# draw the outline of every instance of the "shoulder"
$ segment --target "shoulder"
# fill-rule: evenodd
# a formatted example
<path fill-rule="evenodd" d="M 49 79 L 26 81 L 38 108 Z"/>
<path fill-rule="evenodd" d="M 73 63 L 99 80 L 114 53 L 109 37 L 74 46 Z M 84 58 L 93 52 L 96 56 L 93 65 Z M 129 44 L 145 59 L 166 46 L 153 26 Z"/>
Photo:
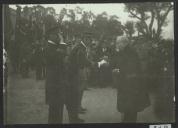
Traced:
<path fill-rule="evenodd" d="M 87 50 L 86 49 L 82 44 L 78 44 L 76 47 L 77 51 L 81 52 L 80 51 L 82 52 L 83 51 Z"/>

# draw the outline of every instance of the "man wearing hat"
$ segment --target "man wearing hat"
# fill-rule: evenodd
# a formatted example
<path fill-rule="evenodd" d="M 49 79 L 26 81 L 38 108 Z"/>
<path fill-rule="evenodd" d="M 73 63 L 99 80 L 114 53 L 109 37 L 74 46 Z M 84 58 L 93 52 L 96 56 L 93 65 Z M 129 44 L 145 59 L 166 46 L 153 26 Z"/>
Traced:
<path fill-rule="evenodd" d="M 70 81 L 73 88 L 73 95 L 72 97 L 75 105 L 74 107 L 76 112 L 83 113 L 87 110 L 83 108 L 82 107 L 81 102 L 82 100 L 83 92 L 85 88 L 86 77 L 86 67 L 90 66 L 91 65 L 91 61 L 89 61 L 88 56 L 88 47 L 91 42 L 91 33 L 84 33 L 82 36 L 82 38 L 80 34 L 77 34 L 75 37 L 75 45 L 71 52 L 69 59 L 70 63 L 69 67 L 70 69 Z"/>
<path fill-rule="evenodd" d="M 64 102 L 64 86 L 63 75 L 62 75 L 64 72 L 65 71 L 63 67 L 64 66 L 63 63 L 64 54 L 61 50 L 60 52 L 59 42 L 59 38 L 58 34 L 59 32 L 59 28 L 57 27 L 53 27 L 47 31 L 47 46 L 45 54 L 46 62 L 46 84 L 45 88 L 46 94 L 46 102 L 49 106 L 49 112 L 48 123 L 62 123 L 63 104 Z"/>
<path fill-rule="evenodd" d="M 147 107 L 151 104 L 150 103 L 147 90 L 146 89 L 145 83 L 143 83 L 142 73 L 140 61 L 139 57 L 136 51 L 131 44 L 129 39 L 125 36 L 119 36 L 117 41 L 116 44 L 115 54 L 112 59 L 113 59 L 112 64 L 114 78 L 117 89 L 117 108 L 119 112 L 123 113 L 123 117 L 122 122 L 128 123 L 135 123 L 137 120 L 137 113 L 142 111 Z"/>
<path fill-rule="evenodd" d="M 52 27 L 54 28 L 50 28 L 47 32 L 47 39 L 46 58 L 46 87 L 45 85 L 46 93 L 46 101 L 49 106 L 49 112 L 48 123 L 53 124 L 62 123 L 63 111 L 64 104 L 66 104 L 66 105 L 68 112 L 70 122 L 73 123 L 80 122 L 78 115 L 73 112 L 71 98 L 70 100 L 71 89 L 66 82 L 67 80 L 67 75 L 66 56 L 67 48 L 66 43 L 63 42 L 63 39 L 61 34 L 59 34 L 59 27 Z"/>

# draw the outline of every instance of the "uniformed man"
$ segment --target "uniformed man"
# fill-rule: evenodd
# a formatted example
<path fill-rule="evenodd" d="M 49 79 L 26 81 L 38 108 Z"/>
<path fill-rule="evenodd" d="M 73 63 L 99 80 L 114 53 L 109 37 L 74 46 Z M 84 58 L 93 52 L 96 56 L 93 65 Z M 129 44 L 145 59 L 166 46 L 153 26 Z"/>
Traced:
<path fill-rule="evenodd" d="M 67 50 L 67 44 L 63 42 L 62 35 L 59 34 L 59 27 L 50 28 L 47 32 L 48 45 L 46 49 L 46 76 L 46 87 L 45 85 L 46 91 L 46 101 L 49 106 L 49 110 L 48 123 L 52 124 L 57 123 L 62 123 L 63 111 L 64 104 L 66 104 L 67 109 L 68 111 L 69 119 L 70 123 L 80 123 L 83 121 L 82 120 L 78 118 L 78 114 L 75 110 L 75 103 L 74 105 L 71 93 L 72 95 L 72 90 L 73 88 L 66 82 L 69 81 L 68 73 L 68 64 L 66 60 Z"/>
<path fill-rule="evenodd" d="M 80 35 L 77 35 L 75 41 L 76 44 L 73 49 L 71 53 L 69 58 L 70 64 L 70 81 L 73 88 L 73 94 L 74 92 L 73 98 L 74 98 L 73 102 L 75 102 L 75 108 L 79 113 L 83 113 L 87 110 L 83 108 L 81 104 L 82 100 L 82 98 L 86 83 L 86 67 L 88 67 L 92 64 L 90 60 L 89 60 L 87 56 L 88 56 L 88 46 L 91 42 L 91 34 L 89 33 L 84 33 L 82 38 Z"/>
<path fill-rule="evenodd" d="M 49 110 L 48 123 L 62 123 L 62 117 L 64 101 L 64 80 L 63 82 L 64 67 L 63 60 L 64 56 L 64 52 L 60 49 L 59 42 L 58 29 L 60 28 L 55 27 L 50 29 L 47 32 L 47 38 L 48 46 L 47 46 L 45 55 L 46 59 L 46 87 L 45 85 L 46 93 L 46 102 L 49 106 Z"/>
<path fill-rule="evenodd" d="M 44 46 L 42 44 L 41 39 L 39 42 L 38 39 L 36 42 L 36 46 L 34 52 L 34 57 L 35 65 L 36 69 L 35 67 L 36 71 L 36 79 L 39 80 L 43 79 L 45 75 L 45 66 L 44 51 Z"/>

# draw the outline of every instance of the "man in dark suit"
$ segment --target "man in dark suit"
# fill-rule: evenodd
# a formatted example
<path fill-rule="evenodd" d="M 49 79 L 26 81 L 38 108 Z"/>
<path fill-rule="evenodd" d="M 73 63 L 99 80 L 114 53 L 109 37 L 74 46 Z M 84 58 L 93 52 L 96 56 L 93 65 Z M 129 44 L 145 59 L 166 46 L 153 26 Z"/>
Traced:
<path fill-rule="evenodd" d="M 62 123 L 62 117 L 64 101 L 64 86 L 65 88 L 64 79 L 64 75 L 63 75 L 65 72 L 64 63 L 63 61 L 65 56 L 65 52 L 64 50 L 60 48 L 58 33 L 58 29 L 60 29 L 56 27 L 55 29 L 55 27 L 50 29 L 47 32 L 47 47 L 45 52 L 46 64 L 46 84 L 45 88 L 46 94 L 46 102 L 49 106 L 49 112 L 48 123 Z"/>
<path fill-rule="evenodd" d="M 59 33 L 59 29 L 58 27 L 54 27 L 54 28 L 48 30 L 47 33 L 48 37 L 47 35 L 48 42 L 45 54 L 46 60 L 46 87 L 45 85 L 46 93 L 46 102 L 49 106 L 49 113 L 48 122 L 54 124 L 58 123 L 62 123 L 63 111 L 64 103 L 66 106 L 68 111 L 69 119 L 70 123 L 79 123 L 83 121 L 78 118 L 78 112 L 77 114 L 74 110 L 73 100 L 71 96 L 72 92 L 72 89 L 67 82 L 69 77 L 68 76 L 68 67 L 66 59 L 67 51 L 67 47 L 66 43 L 63 42 L 62 37 Z"/>
<path fill-rule="evenodd" d="M 76 35 L 75 44 L 76 42 L 76 44 L 72 50 L 69 58 L 70 64 L 69 69 L 70 67 L 70 83 L 72 87 L 73 91 L 73 96 L 72 96 L 74 104 L 75 104 L 75 111 L 76 111 L 80 113 L 83 113 L 87 110 L 83 108 L 82 107 L 81 103 L 83 94 L 85 87 L 87 74 L 86 73 L 86 69 L 84 68 L 91 66 L 91 62 L 88 58 L 88 46 L 91 42 L 91 34 L 89 33 L 84 33 L 82 38 L 80 35 Z"/>
<path fill-rule="evenodd" d="M 146 87 L 142 79 L 142 74 L 140 62 L 137 52 L 130 46 L 130 42 L 127 37 L 123 36 L 119 37 L 119 42 L 117 42 L 116 48 L 116 52 L 112 59 L 112 65 L 114 76 L 116 81 L 117 93 L 117 107 L 118 111 L 124 114 L 124 116 L 122 122 L 136 122 L 137 118 L 137 113 L 144 110 L 144 109 L 150 105 L 150 103 Z"/>

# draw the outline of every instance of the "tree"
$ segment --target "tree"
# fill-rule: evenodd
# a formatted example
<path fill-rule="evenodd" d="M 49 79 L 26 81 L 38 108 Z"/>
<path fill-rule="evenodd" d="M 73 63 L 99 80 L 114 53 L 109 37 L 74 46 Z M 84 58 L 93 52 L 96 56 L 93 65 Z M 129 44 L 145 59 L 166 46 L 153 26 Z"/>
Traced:
<path fill-rule="evenodd" d="M 102 13 L 97 15 L 93 22 L 92 26 L 93 30 L 94 32 L 95 30 L 98 39 L 101 40 L 106 39 L 106 40 L 117 36 L 120 35 L 124 34 L 123 33 L 121 22 L 117 19 L 119 19 L 116 15 L 112 15 L 110 16 L 106 14 L 108 13 L 104 12 Z"/>
<path fill-rule="evenodd" d="M 74 22 L 76 19 L 76 15 L 73 9 L 69 9 L 69 12 L 68 17 L 69 17 L 71 22 Z"/>
<path fill-rule="evenodd" d="M 10 40 L 11 37 L 13 32 L 12 22 L 10 18 L 10 12 L 9 5 L 5 5 L 3 6 L 4 16 L 3 14 L 4 20 L 4 43 L 3 41 L 4 45 L 4 48 L 8 51 L 9 50 Z"/>
<path fill-rule="evenodd" d="M 94 32 L 95 30 L 95 33 L 98 39 L 102 39 L 106 34 L 105 32 L 107 31 L 108 17 L 107 19 L 108 16 L 106 12 L 104 12 L 102 13 L 97 15 L 94 21 L 93 22 L 92 26 L 93 30 Z"/>
<path fill-rule="evenodd" d="M 56 13 L 54 8 L 52 7 L 47 7 L 46 9 L 46 13 L 49 15 L 55 16 Z"/>
<path fill-rule="evenodd" d="M 123 33 L 121 22 L 118 20 L 120 18 L 115 15 L 113 15 L 109 17 L 111 18 L 108 20 L 108 25 L 107 25 L 108 27 L 107 31 L 108 29 L 108 35 L 111 36 L 116 36 L 124 34 Z"/>
<path fill-rule="evenodd" d="M 132 36 L 135 32 L 134 26 L 134 22 L 132 21 L 127 21 L 124 26 L 124 31 L 125 31 L 128 36 L 129 34 L 130 39 Z"/>
<path fill-rule="evenodd" d="M 64 18 L 67 14 L 67 9 L 63 8 L 64 9 L 61 9 L 59 16 L 59 21 L 61 24 Z"/>
<path fill-rule="evenodd" d="M 144 3 L 126 3 L 125 5 L 125 9 L 130 15 L 130 17 L 136 18 L 138 21 L 136 27 L 137 25 L 137 30 L 145 37 L 153 39 L 160 40 L 161 38 L 162 28 L 167 22 L 166 20 L 167 16 L 172 9 L 173 11 L 173 4 L 170 2 L 161 2 L 163 3 L 157 2 L 148 2 Z M 157 26 L 157 29 L 154 28 L 156 27 L 153 27 L 154 22 L 156 22 Z"/>

